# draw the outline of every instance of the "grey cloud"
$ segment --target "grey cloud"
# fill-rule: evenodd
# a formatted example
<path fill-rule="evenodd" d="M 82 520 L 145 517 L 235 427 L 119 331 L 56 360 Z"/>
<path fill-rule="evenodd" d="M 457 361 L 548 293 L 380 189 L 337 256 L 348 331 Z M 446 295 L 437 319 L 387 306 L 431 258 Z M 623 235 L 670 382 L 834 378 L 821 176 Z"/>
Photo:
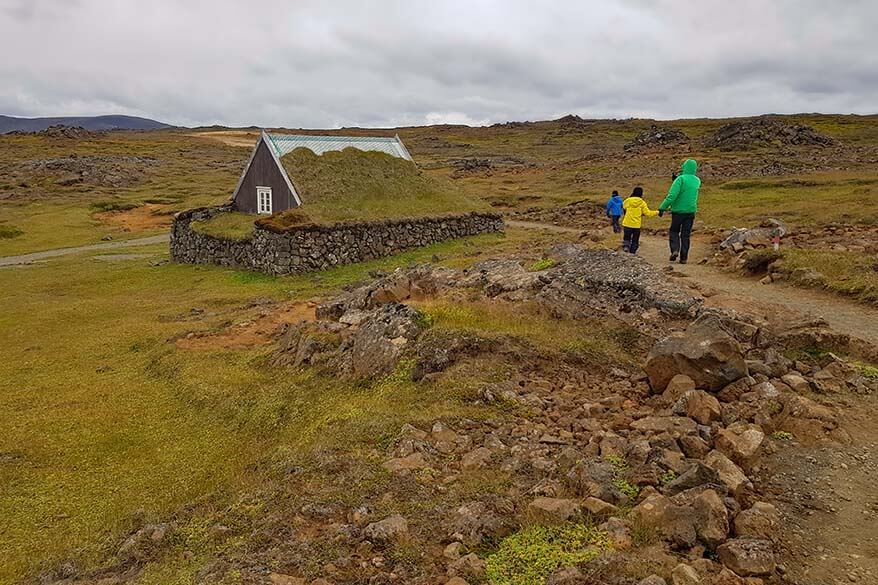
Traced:
<path fill-rule="evenodd" d="M 878 74 L 872 64 L 878 43 L 869 26 L 878 20 L 878 4 L 865 1 L 827 3 L 815 0 L 738 1 L 706 0 L 696 4 L 682 0 L 607 0 L 599 4 L 559 0 L 537 3 L 520 0 L 336 2 L 264 0 L 245 3 L 232 0 L 71 2 L 0 0 L 0 50 L 6 57 L 0 64 L 0 113 L 26 115 L 124 113 L 145 115 L 176 123 L 320 127 L 350 125 L 386 126 L 451 120 L 483 122 L 544 118 L 571 112 L 586 116 L 716 116 L 817 110 L 872 113 L 878 100 Z"/>

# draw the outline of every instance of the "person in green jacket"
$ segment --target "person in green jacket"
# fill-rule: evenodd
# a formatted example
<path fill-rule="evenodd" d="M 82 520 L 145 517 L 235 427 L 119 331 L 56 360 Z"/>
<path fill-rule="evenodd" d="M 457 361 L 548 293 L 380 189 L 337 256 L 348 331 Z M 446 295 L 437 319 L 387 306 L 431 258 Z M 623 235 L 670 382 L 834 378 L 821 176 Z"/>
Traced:
<path fill-rule="evenodd" d="M 670 211 L 672 215 L 671 225 L 669 231 L 670 261 L 674 262 L 679 257 L 680 264 L 686 264 L 688 260 L 692 228 L 697 210 L 699 192 L 701 184 L 700 178 L 696 175 L 697 163 L 694 159 L 688 159 L 682 163 L 681 174 L 674 179 L 666 197 L 659 207 L 659 214 L 663 215 L 665 211 Z"/>

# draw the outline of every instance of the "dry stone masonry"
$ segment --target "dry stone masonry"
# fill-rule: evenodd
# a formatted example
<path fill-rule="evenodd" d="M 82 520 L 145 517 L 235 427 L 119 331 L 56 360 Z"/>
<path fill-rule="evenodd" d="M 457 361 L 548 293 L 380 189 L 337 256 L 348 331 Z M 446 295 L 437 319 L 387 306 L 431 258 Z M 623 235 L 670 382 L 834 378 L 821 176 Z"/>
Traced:
<path fill-rule="evenodd" d="M 225 239 L 192 230 L 192 221 L 204 221 L 231 210 L 227 207 L 192 209 L 176 215 L 171 236 L 171 256 L 177 262 L 221 265 L 278 275 L 324 270 L 333 266 L 366 261 L 395 254 L 408 249 L 429 245 L 451 239 L 486 233 L 503 232 L 504 222 L 499 214 L 474 212 L 470 213 L 419 218 L 394 219 L 364 222 L 345 222 L 329 225 L 305 225 L 288 228 L 282 231 L 273 231 L 257 225 L 251 238 L 244 240 Z"/>

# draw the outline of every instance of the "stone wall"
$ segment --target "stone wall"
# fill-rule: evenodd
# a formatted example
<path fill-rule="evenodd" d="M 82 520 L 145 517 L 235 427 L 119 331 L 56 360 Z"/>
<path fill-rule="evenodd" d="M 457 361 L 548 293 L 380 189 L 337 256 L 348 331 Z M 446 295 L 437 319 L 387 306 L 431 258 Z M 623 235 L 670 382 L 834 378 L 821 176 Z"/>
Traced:
<path fill-rule="evenodd" d="M 361 222 L 344 222 L 328 225 L 302 225 L 275 232 L 256 224 L 252 238 L 245 240 L 234 240 L 203 234 L 192 229 L 192 222 L 210 219 L 218 214 L 232 212 L 231 208 L 225 206 L 189 210 L 176 214 L 171 236 L 170 250 L 172 259 L 178 262 L 222 265 L 278 275 L 321 270 L 337 265 L 366 261 L 395 254 L 411 248 L 424 246 L 450 239 L 492 232 L 502 232 L 504 228 L 502 216 L 495 213 L 473 213 L 417 218 L 395 219 Z"/>

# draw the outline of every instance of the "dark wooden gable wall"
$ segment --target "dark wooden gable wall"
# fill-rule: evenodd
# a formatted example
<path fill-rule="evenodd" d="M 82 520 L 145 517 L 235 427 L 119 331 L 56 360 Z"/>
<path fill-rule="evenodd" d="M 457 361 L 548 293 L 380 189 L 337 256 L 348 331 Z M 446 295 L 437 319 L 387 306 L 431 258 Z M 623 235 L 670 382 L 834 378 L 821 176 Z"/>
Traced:
<path fill-rule="evenodd" d="M 279 168 L 268 146 L 264 140 L 260 140 L 255 153 L 238 190 L 234 202 L 234 207 L 242 212 L 258 213 L 257 187 L 272 187 L 272 211 L 275 213 L 298 206 L 283 174 Z"/>

